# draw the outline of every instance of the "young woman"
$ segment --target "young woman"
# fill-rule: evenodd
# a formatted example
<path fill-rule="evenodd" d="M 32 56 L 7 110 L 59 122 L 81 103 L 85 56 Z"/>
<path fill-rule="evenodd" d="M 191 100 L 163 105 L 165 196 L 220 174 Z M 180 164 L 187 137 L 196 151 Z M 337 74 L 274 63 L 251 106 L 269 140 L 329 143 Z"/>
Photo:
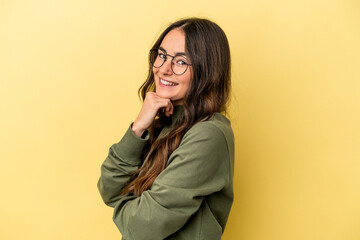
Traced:
<path fill-rule="evenodd" d="M 139 90 L 143 101 L 143 105 L 135 121 L 131 124 L 122 139 L 110 147 L 108 155 L 101 167 L 101 176 L 98 182 L 98 188 L 105 204 L 114 208 L 113 219 L 125 240 L 178 239 L 203 239 L 207 240 L 220 239 L 226 224 L 233 200 L 233 182 L 234 138 L 229 119 L 220 113 L 225 112 L 230 90 L 230 52 L 227 37 L 218 25 L 207 19 L 191 18 L 177 21 L 169 26 L 156 41 L 149 54 L 149 72 L 146 80 Z"/>

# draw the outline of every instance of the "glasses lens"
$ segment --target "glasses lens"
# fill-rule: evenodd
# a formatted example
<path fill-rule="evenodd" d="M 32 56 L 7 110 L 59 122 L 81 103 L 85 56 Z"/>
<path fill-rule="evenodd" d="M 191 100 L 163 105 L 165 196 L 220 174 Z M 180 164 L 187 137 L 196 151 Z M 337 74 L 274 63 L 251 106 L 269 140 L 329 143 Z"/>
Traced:
<path fill-rule="evenodd" d="M 160 50 L 154 49 L 155 50 L 151 50 L 151 53 L 150 60 L 153 66 L 159 68 L 157 67 L 161 67 L 166 59 L 166 55 Z"/>
<path fill-rule="evenodd" d="M 188 65 L 188 61 L 185 57 L 181 56 L 175 56 L 177 57 L 173 58 L 172 64 L 172 68 L 173 72 L 177 75 L 181 75 L 184 74 L 187 69 Z"/>

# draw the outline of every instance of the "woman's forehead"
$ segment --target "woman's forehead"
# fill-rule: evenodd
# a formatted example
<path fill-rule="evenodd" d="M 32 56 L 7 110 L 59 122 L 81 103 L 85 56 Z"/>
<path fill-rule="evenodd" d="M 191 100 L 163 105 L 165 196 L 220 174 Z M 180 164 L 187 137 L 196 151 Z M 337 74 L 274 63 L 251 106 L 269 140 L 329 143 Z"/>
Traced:
<path fill-rule="evenodd" d="M 173 56 L 186 55 L 186 53 L 184 52 L 175 52 L 173 55 Z M 161 46 L 158 48 L 158 49 L 163 52 L 163 53 L 168 54 L 168 51 Z M 171 55 L 170 53 L 169 55 Z"/>
<path fill-rule="evenodd" d="M 161 43 L 160 48 L 166 51 L 167 54 L 176 55 L 174 54 L 180 53 L 184 53 L 185 51 L 185 35 L 183 31 L 178 29 L 173 29 L 166 35 Z"/>

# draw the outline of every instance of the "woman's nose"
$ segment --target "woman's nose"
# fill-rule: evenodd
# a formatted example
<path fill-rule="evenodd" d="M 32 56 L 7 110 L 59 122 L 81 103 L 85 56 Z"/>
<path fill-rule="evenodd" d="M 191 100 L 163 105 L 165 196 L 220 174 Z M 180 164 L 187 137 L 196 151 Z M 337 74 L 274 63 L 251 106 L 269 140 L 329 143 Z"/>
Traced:
<path fill-rule="evenodd" d="M 164 74 L 171 75 L 172 73 L 172 71 L 171 66 L 172 62 L 171 60 L 173 59 L 167 58 L 166 58 L 165 62 L 163 64 L 160 68 L 159 71 Z"/>

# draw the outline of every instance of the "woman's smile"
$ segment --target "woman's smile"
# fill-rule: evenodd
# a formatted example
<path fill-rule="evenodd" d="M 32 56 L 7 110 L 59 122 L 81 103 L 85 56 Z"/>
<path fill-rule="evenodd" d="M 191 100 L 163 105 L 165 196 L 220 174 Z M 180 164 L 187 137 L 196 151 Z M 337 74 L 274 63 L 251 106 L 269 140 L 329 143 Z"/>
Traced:
<path fill-rule="evenodd" d="M 171 87 L 179 85 L 180 84 L 171 81 L 160 78 L 159 79 L 159 85 L 162 87 Z"/>

